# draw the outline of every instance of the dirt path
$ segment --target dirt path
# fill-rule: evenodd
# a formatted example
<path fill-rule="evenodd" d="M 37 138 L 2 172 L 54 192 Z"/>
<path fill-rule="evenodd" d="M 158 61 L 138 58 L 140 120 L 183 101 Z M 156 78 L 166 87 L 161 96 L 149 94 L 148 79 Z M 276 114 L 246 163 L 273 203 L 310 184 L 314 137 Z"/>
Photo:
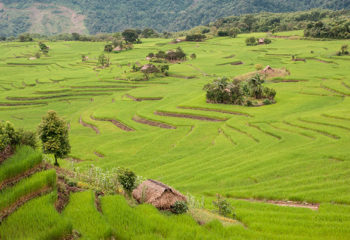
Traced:
<path fill-rule="evenodd" d="M 82 120 L 82 116 L 81 115 L 79 122 L 79 123 L 85 127 L 87 127 L 92 129 L 97 133 L 95 134 L 100 134 L 100 132 L 98 128 L 92 125 L 87 123 Z"/>
<path fill-rule="evenodd" d="M 148 97 L 150 98 L 144 97 L 140 97 L 138 98 L 128 94 L 124 95 L 124 96 L 135 101 L 154 101 L 161 100 L 164 98 L 162 97 Z"/>
<path fill-rule="evenodd" d="M 203 121 L 220 122 L 226 121 L 228 119 L 220 119 L 208 117 L 196 115 L 185 114 L 177 113 L 161 112 L 158 111 L 154 112 L 155 115 L 164 116 L 172 117 L 185 118 L 199 120 Z"/>
<path fill-rule="evenodd" d="M 112 123 L 119 128 L 124 131 L 128 132 L 135 131 L 135 130 L 120 122 L 116 120 L 112 119 L 99 119 L 92 116 L 90 116 L 91 119 L 97 121 L 107 121 Z"/>
<path fill-rule="evenodd" d="M 251 199 L 247 199 L 237 198 L 237 200 L 240 200 L 252 202 L 257 202 L 266 203 L 279 206 L 292 207 L 301 208 L 305 208 L 313 210 L 315 210 L 315 211 L 319 209 L 320 204 L 316 203 L 298 202 L 294 201 L 290 201 L 272 200 L 263 200 Z"/>
<path fill-rule="evenodd" d="M 176 127 L 174 126 L 169 125 L 164 123 L 153 121 L 139 117 L 138 115 L 135 115 L 132 120 L 139 123 L 144 124 L 151 126 L 162 128 L 169 129 L 176 129 Z"/>

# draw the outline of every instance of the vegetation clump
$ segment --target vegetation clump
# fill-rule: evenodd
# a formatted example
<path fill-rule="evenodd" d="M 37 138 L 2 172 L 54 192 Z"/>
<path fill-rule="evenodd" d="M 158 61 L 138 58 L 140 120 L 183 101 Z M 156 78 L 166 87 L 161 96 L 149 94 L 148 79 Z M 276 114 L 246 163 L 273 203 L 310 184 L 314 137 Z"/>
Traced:
<path fill-rule="evenodd" d="M 119 182 L 122 186 L 125 192 L 129 194 L 130 195 L 134 188 L 135 190 L 136 186 L 136 181 L 137 177 L 135 174 L 135 173 L 128 169 L 126 169 L 122 168 L 118 170 L 118 180 Z"/>
<path fill-rule="evenodd" d="M 228 201 L 221 196 L 222 195 L 217 194 L 217 200 L 215 201 L 213 201 L 213 205 L 216 207 L 219 214 L 225 217 L 231 217 L 235 218 L 234 208 L 232 206 Z"/>
<path fill-rule="evenodd" d="M 181 47 L 179 47 L 175 50 L 170 50 L 166 52 L 162 51 L 159 51 L 159 52 L 155 54 L 153 53 L 149 53 L 146 57 L 154 62 L 161 62 L 158 60 L 175 61 L 182 61 L 186 60 L 186 58 L 187 54 L 183 51 Z"/>
<path fill-rule="evenodd" d="M 206 37 L 204 34 L 194 34 L 190 35 L 187 35 L 186 37 L 186 41 L 199 42 L 203 41 Z"/>
<path fill-rule="evenodd" d="M 171 211 L 176 214 L 183 214 L 187 212 L 188 211 L 188 207 L 186 202 L 182 201 L 176 201 L 173 205 L 172 207 L 171 205 Z"/>
<path fill-rule="evenodd" d="M 49 48 L 45 43 L 41 42 L 39 42 L 39 46 L 40 50 L 42 53 L 47 54 L 49 52 Z"/>
<path fill-rule="evenodd" d="M 245 105 L 249 106 L 254 105 L 262 105 L 267 98 L 273 104 L 276 93 L 274 89 L 263 86 L 264 81 L 259 74 L 258 74 L 253 77 L 245 81 L 233 80 L 231 83 L 227 77 L 220 78 L 204 86 L 204 90 L 207 91 L 206 96 L 208 102 L 215 103 L 231 104 L 240 105 Z M 252 104 L 254 100 L 257 104 Z"/>
<path fill-rule="evenodd" d="M 4 150 L 9 146 L 13 148 L 17 145 L 27 145 L 32 147 L 34 149 L 37 145 L 37 141 L 36 134 L 33 132 L 21 129 L 16 130 L 13 124 L 9 122 L 0 122 L 0 153 Z"/>
<path fill-rule="evenodd" d="M 341 48 L 342 49 L 335 54 L 338 56 L 340 56 L 349 55 L 348 46 L 349 45 L 344 44 L 346 45 L 342 45 Z"/>

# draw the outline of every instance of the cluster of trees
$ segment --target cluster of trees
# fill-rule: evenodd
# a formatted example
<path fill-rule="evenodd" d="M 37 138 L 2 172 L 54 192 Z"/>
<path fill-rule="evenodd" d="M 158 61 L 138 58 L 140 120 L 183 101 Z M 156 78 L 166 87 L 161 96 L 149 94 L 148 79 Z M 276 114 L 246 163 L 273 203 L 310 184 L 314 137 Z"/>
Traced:
<path fill-rule="evenodd" d="M 9 122 L 1 122 L 0 120 L 0 152 L 4 151 L 7 147 L 15 148 L 18 145 L 26 145 L 30 146 L 34 148 L 37 146 L 37 140 L 35 132 L 28 131 L 21 129 L 15 129 L 13 124 Z"/>
<path fill-rule="evenodd" d="M 217 31 L 217 36 L 221 37 L 225 37 L 228 36 L 233 38 L 238 37 L 236 36 L 240 33 L 240 29 L 236 27 L 232 27 L 234 28 L 222 28 Z M 206 32 L 205 30 L 204 32 Z"/>
<path fill-rule="evenodd" d="M 162 59 L 169 61 L 181 61 L 186 60 L 186 53 L 179 47 L 174 51 L 175 50 L 170 50 L 166 52 L 162 51 L 159 51 L 159 52 L 155 54 L 154 53 L 150 53 L 146 56 L 151 59 L 155 62 L 157 62 Z"/>
<path fill-rule="evenodd" d="M 327 22 L 319 21 L 315 23 L 309 23 L 304 31 L 304 37 L 325 38 L 347 39 L 350 39 L 350 20 L 341 18 L 335 18 L 337 19 L 333 19 L 330 21 L 328 20 Z"/>
<path fill-rule="evenodd" d="M 66 157 L 70 152 L 71 147 L 70 147 L 68 135 L 68 128 L 66 122 L 62 119 L 53 111 L 49 111 L 46 116 L 43 117 L 41 122 L 38 128 L 38 133 L 39 137 L 42 142 L 42 148 L 44 153 L 49 154 L 53 154 L 55 158 L 55 165 L 59 166 L 57 159 L 60 158 Z M 37 141 L 37 136 L 35 132 L 25 130 L 21 129 L 16 130 L 13 125 L 9 122 L 0 122 L 0 153 L 9 147 L 14 148 L 19 145 L 26 145 L 35 148 L 38 146 Z"/>
<path fill-rule="evenodd" d="M 270 13 L 248 14 L 245 15 L 228 17 L 220 19 L 208 25 L 207 28 L 214 34 L 218 35 L 224 33 L 228 31 L 238 31 L 243 33 L 252 32 L 270 32 L 285 31 L 306 29 L 308 25 L 326 19 L 342 19 L 349 15 L 350 11 L 348 10 L 335 11 L 325 10 L 313 10 L 309 11 L 300 12 L 280 13 Z"/>
<path fill-rule="evenodd" d="M 273 103 L 276 95 L 276 91 L 274 89 L 263 86 L 264 80 L 259 74 L 247 80 L 242 82 L 237 80 L 231 81 L 226 77 L 217 79 L 210 83 L 204 86 L 204 90 L 207 92 L 206 96 L 208 102 L 215 103 L 219 103 L 241 105 L 245 105 L 249 106 L 253 105 L 253 100 L 264 100 L 263 103 L 265 104 L 269 104 Z"/>
<path fill-rule="evenodd" d="M 203 41 L 206 37 L 206 35 L 202 34 L 190 34 L 192 35 L 187 35 L 186 37 L 186 41 L 190 41 L 199 42 Z"/>

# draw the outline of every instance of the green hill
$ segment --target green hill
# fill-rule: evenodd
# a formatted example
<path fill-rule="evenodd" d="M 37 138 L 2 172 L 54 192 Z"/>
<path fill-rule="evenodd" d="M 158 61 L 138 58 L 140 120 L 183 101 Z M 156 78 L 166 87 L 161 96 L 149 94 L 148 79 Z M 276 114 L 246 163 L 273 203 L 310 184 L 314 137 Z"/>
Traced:
<path fill-rule="evenodd" d="M 255 13 L 264 11 L 273 12 L 288 12 L 304 10 L 315 8 L 341 9 L 350 7 L 350 2 L 339 0 L 314 0 L 310 1 L 302 0 L 294 0 L 290 1 L 282 0 L 275 1 L 271 0 L 264 0 L 260 1 L 252 0 L 247 1 L 245 0 L 195 0 L 167 1 L 153 0 L 149 1 L 133 0 L 129 1 L 125 0 L 116 0 L 106 1 L 98 0 L 94 1 L 88 0 L 75 1 L 71 0 L 58 0 L 60 1 L 46 0 L 37 1 L 33 0 L 28 1 L 20 0 L 1 0 L 0 5 L 0 35 L 10 36 L 25 32 L 29 32 L 45 34 L 53 34 L 65 32 L 70 32 L 89 33 L 93 34 L 101 32 L 117 32 L 129 27 L 138 28 L 151 27 L 159 31 L 175 31 L 187 29 L 212 22 L 221 17 L 236 15 L 247 13 Z"/>

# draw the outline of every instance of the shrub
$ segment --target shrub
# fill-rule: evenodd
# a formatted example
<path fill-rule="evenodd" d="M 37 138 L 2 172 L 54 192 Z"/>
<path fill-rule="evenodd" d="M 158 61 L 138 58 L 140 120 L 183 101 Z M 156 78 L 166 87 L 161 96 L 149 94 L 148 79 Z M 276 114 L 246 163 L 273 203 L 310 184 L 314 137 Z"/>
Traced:
<path fill-rule="evenodd" d="M 118 175 L 118 180 L 123 187 L 123 188 L 126 192 L 130 194 L 132 191 L 136 186 L 136 178 L 137 178 L 134 172 L 133 172 L 128 169 L 122 169 L 124 168 L 120 169 L 119 168 Z"/>
<path fill-rule="evenodd" d="M 169 69 L 169 65 L 162 65 L 160 68 L 162 73 L 166 73 Z"/>
<path fill-rule="evenodd" d="M 107 52 L 112 52 L 113 48 L 112 44 L 107 44 L 106 46 L 105 44 L 104 51 Z"/>
<path fill-rule="evenodd" d="M 192 59 L 196 59 L 197 57 L 195 53 L 194 53 L 190 55 L 191 60 Z"/>
<path fill-rule="evenodd" d="M 217 200 L 215 201 L 213 201 L 213 205 L 218 209 L 218 213 L 223 216 L 228 217 L 233 217 L 235 215 L 233 211 L 234 210 L 230 203 L 225 199 L 224 198 L 223 199 L 221 195 L 217 194 Z"/>
<path fill-rule="evenodd" d="M 271 40 L 267 38 L 264 39 L 264 44 L 270 44 L 271 42 Z"/>
<path fill-rule="evenodd" d="M 31 147 L 35 149 L 36 148 L 38 144 L 37 143 L 37 136 L 35 132 L 25 130 L 21 129 L 19 129 L 16 133 L 16 145 L 26 145 Z"/>
<path fill-rule="evenodd" d="M 49 51 L 49 47 L 45 44 L 41 42 L 39 42 L 39 47 L 41 51 L 45 54 L 47 54 Z"/>
<path fill-rule="evenodd" d="M 171 211 L 176 214 L 183 214 L 187 212 L 188 211 L 188 207 L 186 202 L 182 201 L 176 201 L 172 207 L 171 205 Z"/>
<path fill-rule="evenodd" d="M 198 42 L 203 41 L 206 37 L 205 35 L 201 34 L 195 34 L 191 35 L 187 35 L 186 37 L 186 41 L 193 41 Z"/>
<path fill-rule="evenodd" d="M 254 46 L 258 44 L 257 41 L 258 40 L 254 37 L 250 37 L 245 40 L 247 46 Z"/>
<path fill-rule="evenodd" d="M 256 70 L 259 71 L 263 69 L 263 66 L 260 64 L 256 64 L 255 67 Z"/>
<path fill-rule="evenodd" d="M 264 105 L 270 105 L 272 103 L 269 99 L 265 99 L 263 102 Z"/>

